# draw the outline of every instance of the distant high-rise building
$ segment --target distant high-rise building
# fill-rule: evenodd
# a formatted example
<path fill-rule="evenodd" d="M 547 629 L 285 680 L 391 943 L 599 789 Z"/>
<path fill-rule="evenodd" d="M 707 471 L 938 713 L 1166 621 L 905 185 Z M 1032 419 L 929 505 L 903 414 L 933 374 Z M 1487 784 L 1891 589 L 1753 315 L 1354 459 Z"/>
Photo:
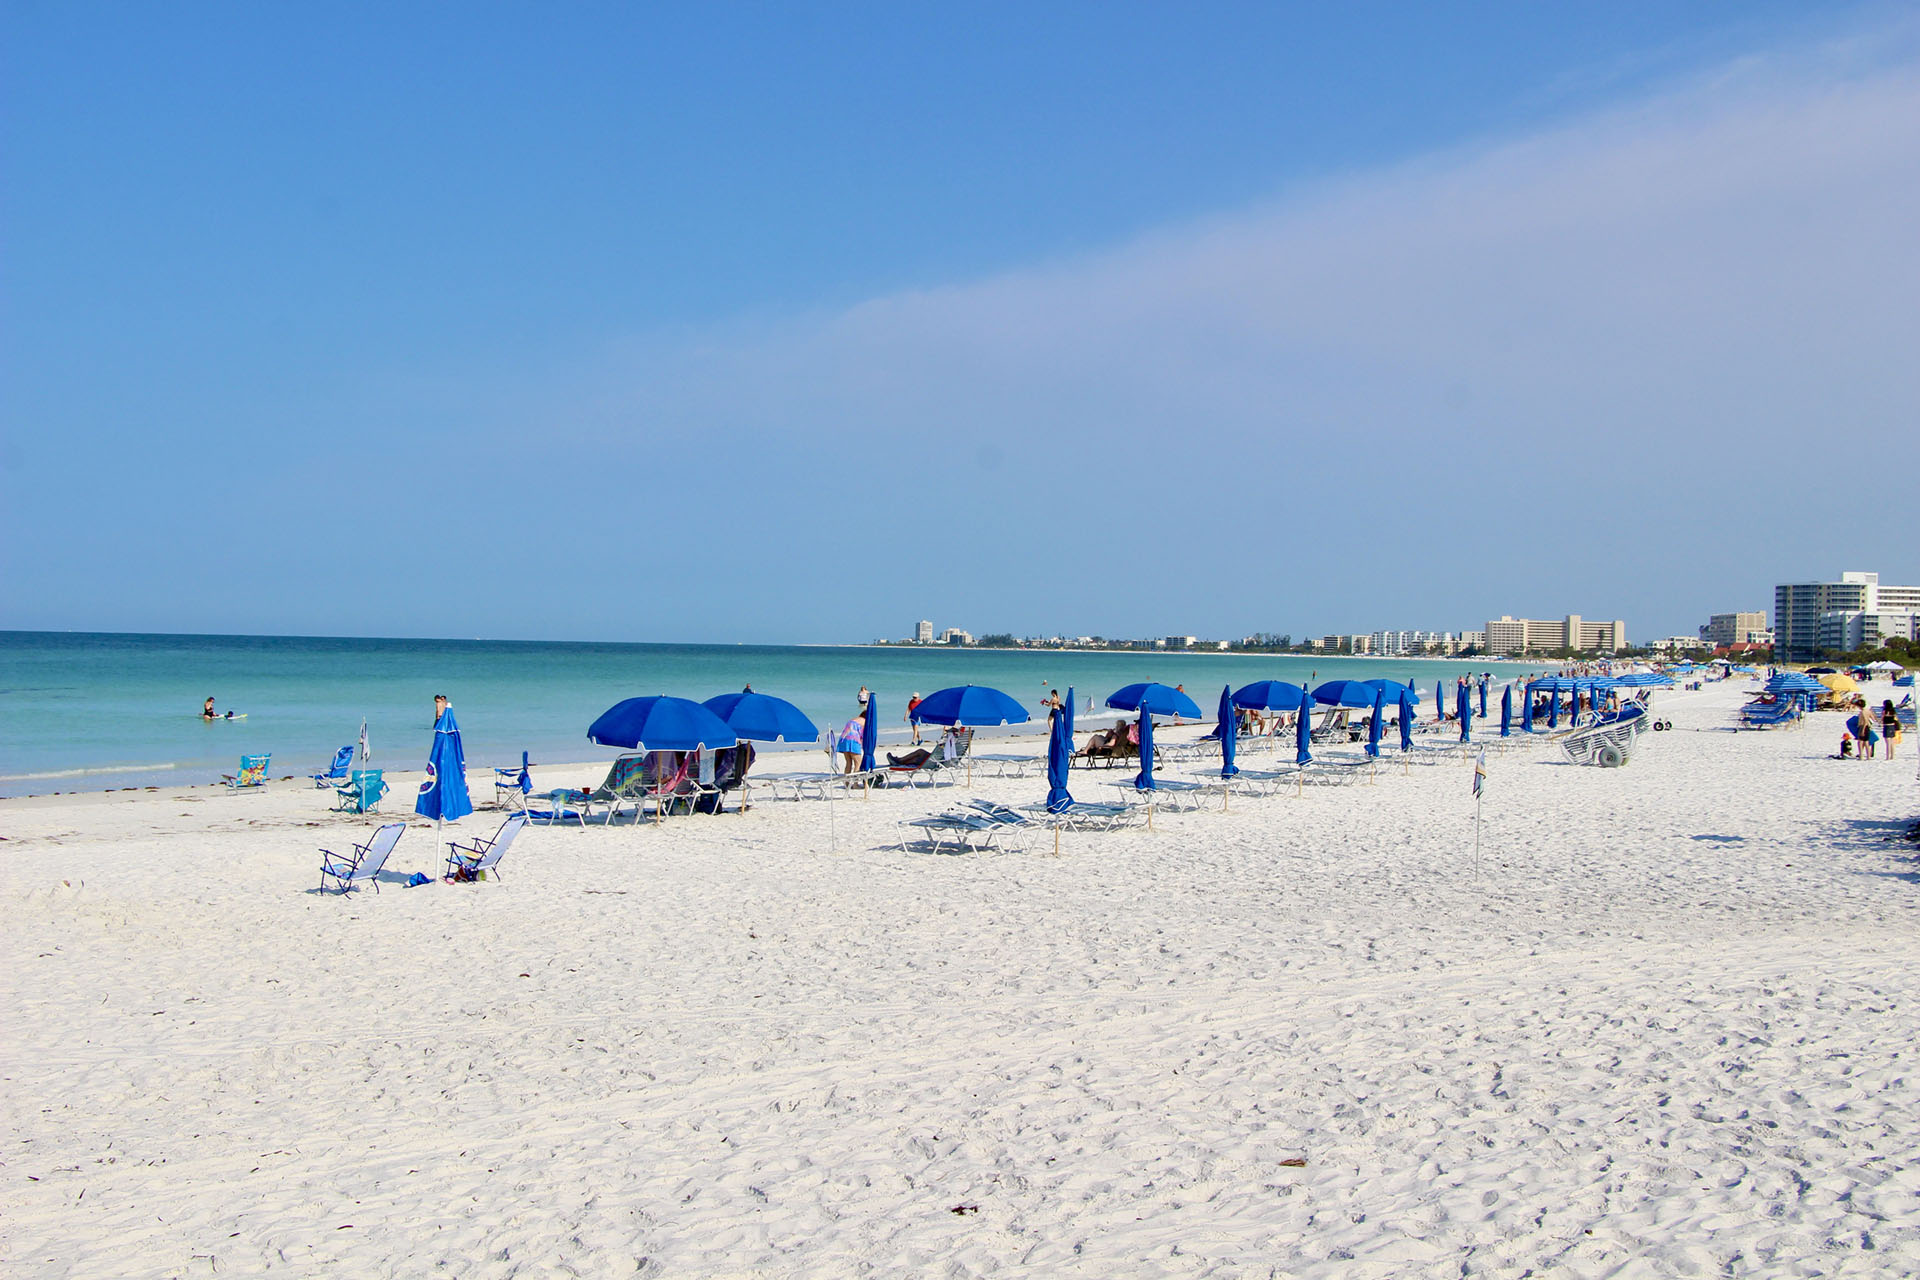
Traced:
<path fill-rule="evenodd" d="M 1787 662 L 1813 661 L 1826 649 L 1848 650 L 1876 645 L 1889 635 L 1913 633 L 1916 613 L 1920 613 L 1920 587 L 1881 585 L 1876 572 L 1844 571 L 1837 582 L 1811 582 L 1776 585 L 1773 629 L 1776 657 Z"/>
<path fill-rule="evenodd" d="M 1568 615 L 1559 621 L 1519 619 L 1504 615 L 1500 619 L 1487 621 L 1484 630 L 1484 648 L 1489 654 L 1506 655 L 1562 650 L 1614 652 L 1627 646 L 1624 621 L 1589 621 L 1578 615 Z"/>
<path fill-rule="evenodd" d="M 1711 615 L 1709 621 L 1698 629 L 1699 638 L 1707 648 L 1717 648 L 1739 644 L 1760 643 L 1767 631 L 1765 611 L 1744 611 Z"/>
<path fill-rule="evenodd" d="M 924 644 L 932 643 L 934 636 L 934 628 L 932 622 L 928 620 L 921 620 L 916 624 L 915 638 L 917 643 Z"/>

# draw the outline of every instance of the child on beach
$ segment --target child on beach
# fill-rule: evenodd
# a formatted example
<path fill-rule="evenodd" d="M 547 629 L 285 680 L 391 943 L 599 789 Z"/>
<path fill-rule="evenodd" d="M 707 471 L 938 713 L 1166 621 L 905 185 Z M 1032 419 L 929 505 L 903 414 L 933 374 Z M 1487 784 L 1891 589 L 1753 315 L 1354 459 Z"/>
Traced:
<path fill-rule="evenodd" d="M 1894 758 L 1896 744 L 1902 736 L 1902 729 L 1895 706 L 1891 699 L 1884 699 L 1881 713 L 1882 735 L 1886 745 L 1886 758 L 1890 760 Z"/>

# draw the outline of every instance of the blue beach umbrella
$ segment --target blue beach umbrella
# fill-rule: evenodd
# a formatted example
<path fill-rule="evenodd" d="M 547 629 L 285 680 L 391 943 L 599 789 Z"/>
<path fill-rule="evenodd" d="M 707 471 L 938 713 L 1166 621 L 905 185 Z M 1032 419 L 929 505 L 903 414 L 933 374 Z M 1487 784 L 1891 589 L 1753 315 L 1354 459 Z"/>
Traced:
<path fill-rule="evenodd" d="M 1310 748 L 1311 736 L 1311 697 L 1305 685 L 1301 685 L 1302 704 L 1297 714 L 1296 729 L 1296 765 L 1308 765 L 1313 759 Z"/>
<path fill-rule="evenodd" d="M 459 728 L 450 706 L 436 720 L 426 773 L 416 799 L 416 814 L 439 821 L 456 821 L 474 811 L 465 781 L 464 751 Z"/>
<path fill-rule="evenodd" d="M 1501 703 L 1502 711 L 1500 725 L 1500 737 L 1510 737 L 1512 732 L 1512 687 L 1510 683 L 1504 688 Z"/>
<path fill-rule="evenodd" d="M 1265 680 L 1249 684 L 1234 692 L 1233 699 L 1235 706 L 1252 710 L 1292 711 L 1302 707 L 1303 687 L 1284 682 Z"/>
<path fill-rule="evenodd" d="M 862 771 L 870 771 L 876 768 L 876 755 L 878 736 L 878 718 L 876 708 L 877 697 L 870 692 L 864 712 L 862 739 L 862 759 L 860 767 Z"/>
<path fill-rule="evenodd" d="M 702 704 L 729 727 L 739 738 L 755 741 L 813 742 L 819 737 L 819 728 L 792 703 L 774 696 L 750 692 L 722 694 L 705 700 Z"/>
<path fill-rule="evenodd" d="M 625 699 L 604 712 L 588 729 L 589 740 L 599 745 L 641 751 L 688 751 L 736 746 L 738 739 L 736 732 L 708 708 L 689 699 L 656 695 Z"/>
<path fill-rule="evenodd" d="M 1107 698 L 1106 706 L 1112 709 L 1199 719 L 1202 714 L 1192 699 L 1181 690 L 1158 683 L 1136 683 L 1122 688 Z"/>
<path fill-rule="evenodd" d="M 1366 708 L 1372 706 L 1379 691 L 1371 682 L 1341 679 L 1323 683 L 1313 691 L 1313 698 L 1316 703 L 1323 705 L 1353 708 Z"/>
<path fill-rule="evenodd" d="M 1472 710 L 1468 685 L 1463 684 L 1458 686 L 1456 702 L 1460 729 L 1460 742 L 1470 742 L 1471 738 Z"/>
<path fill-rule="evenodd" d="M 1237 744 L 1237 719 L 1230 686 L 1223 686 L 1218 709 L 1218 732 L 1221 744 L 1222 760 L 1221 774 L 1223 778 L 1230 777 L 1239 772 L 1235 760 Z"/>
<path fill-rule="evenodd" d="M 1152 713 L 1144 709 L 1140 713 L 1138 721 L 1139 731 L 1139 757 L 1141 764 L 1141 769 L 1135 780 L 1135 788 L 1151 790 L 1156 788 L 1153 776 L 1153 726 Z"/>
<path fill-rule="evenodd" d="M 1409 687 L 1403 687 L 1400 695 L 1399 712 L 1401 748 L 1403 752 L 1411 750 L 1413 745 L 1413 731 L 1414 699 L 1413 690 Z"/>
<path fill-rule="evenodd" d="M 1383 687 L 1375 687 L 1367 741 L 1365 750 L 1368 756 L 1377 759 L 1380 753 L 1380 743 L 1382 738 L 1385 702 L 1385 691 Z"/>
<path fill-rule="evenodd" d="M 1025 723 L 1032 717 L 1018 701 L 1002 691 L 988 687 L 968 685 L 943 689 L 923 698 L 913 712 L 914 720 L 943 725 L 984 726 Z"/>
<path fill-rule="evenodd" d="M 1437 681 L 1435 698 L 1436 708 L 1436 720 L 1444 721 L 1446 706 L 1443 682 Z"/>
<path fill-rule="evenodd" d="M 1071 756 L 1073 752 L 1071 694 L 1070 689 L 1067 706 L 1054 716 L 1049 736 L 1046 770 L 1049 787 L 1046 798 L 1047 811 L 1057 814 L 1074 803 L 1068 789 Z"/>
<path fill-rule="evenodd" d="M 1534 722 L 1534 703 L 1531 687 L 1523 689 L 1523 717 L 1522 728 L 1525 733 L 1535 733 Z"/>
<path fill-rule="evenodd" d="M 1412 703 L 1419 703 L 1419 693 L 1409 685 L 1391 679 L 1377 678 L 1361 682 L 1369 687 L 1383 689 L 1387 702 L 1397 705 L 1403 692 L 1410 692 Z"/>
<path fill-rule="evenodd" d="M 1478 713 L 1480 718 L 1486 718 L 1488 714 L 1488 682 L 1483 678 L 1478 685 Z"/>

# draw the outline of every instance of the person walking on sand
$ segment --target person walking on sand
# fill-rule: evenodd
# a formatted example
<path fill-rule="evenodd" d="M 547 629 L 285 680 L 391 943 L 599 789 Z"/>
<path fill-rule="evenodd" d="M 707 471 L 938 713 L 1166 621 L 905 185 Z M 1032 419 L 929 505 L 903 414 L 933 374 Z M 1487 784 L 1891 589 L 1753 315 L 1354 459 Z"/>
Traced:
<path fill-rule="evenodd" d="M 911 696 L 906 705 L 905 719 L 910 726 L 912 743 L 918 746 L 921 742 L 920 726 L 914 714 L 921 702 L 921 696 L 916 690 Z"/>
<path fill-rule="evenodd" d="M 1861 759 L 1873 759 L 1878 734 L 1875 728 L 1875 717 L 1862 700 L 1851 722 L 1857 744 L 1857 757 Z"/>
<path fill-rule="evenodd" d="M 1886 746 L 1885 757 L 1890 760 L 1895 756 L 1895 745 L 1900 740 L 1902 729 L 1895 706 L 1891 699 L 1885 699 L 1880 714 L 1883 738 Z"/>

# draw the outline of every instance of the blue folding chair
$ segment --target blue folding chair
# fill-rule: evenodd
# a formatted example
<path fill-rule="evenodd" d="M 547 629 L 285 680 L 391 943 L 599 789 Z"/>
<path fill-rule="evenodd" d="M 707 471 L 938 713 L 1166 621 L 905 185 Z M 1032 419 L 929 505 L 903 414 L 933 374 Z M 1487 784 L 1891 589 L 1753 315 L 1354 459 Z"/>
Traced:
<path fill-rule="evenodd" d="M 355 747 L 351 744 L 339 748 L 327 771 L 309 775 L 317 788 L 338 788 L 340 784 L 348 780 L 350 767 Z"/>
<path fill-rule="evenodd" d="M 222 775 L 226 785 L 235 790 L 264 788 L 270 764 L 271 754 L 256 755 L 242 755 L 239 772 L 235 775 Z"/>
<path fill-rule="evenodd" d="M 354 770 L 347 786 L 336 788 L 335 811 L 357 814 L 373 812 L 382 798 L 388 793 L 389 787 L 383 780 L 381 770 Z"/>

